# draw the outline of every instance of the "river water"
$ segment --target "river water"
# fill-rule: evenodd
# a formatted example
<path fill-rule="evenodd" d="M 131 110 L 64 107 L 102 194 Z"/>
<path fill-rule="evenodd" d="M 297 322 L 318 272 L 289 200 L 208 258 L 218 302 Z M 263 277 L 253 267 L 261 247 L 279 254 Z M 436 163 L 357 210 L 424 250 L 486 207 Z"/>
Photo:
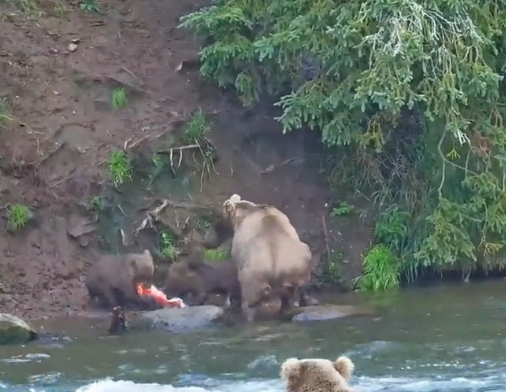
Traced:
<path fill-rule="evenodd" d="M 289 357 L 321 357 L 334 359 L 343 354 L 350 356 L 357 367 L 352 383 L 360 391 L 438 392 L 445 391 L 506 391 L 506 281 L 481 284 L 464 284 L 452 287 L 438 287 L 404 291 L 400 294 L 368 300 L 381 309 L 379 315 L 312 323 L 264 323 L 241 327 L 213 329 L 201 332 L 173 335 L 155 332 L 147 333 L 135 332 L 119 337 L 100 337 L 96 327 L 83 322 L 78 326 L 68 327 L 66 332 L 73 340 L 67 343 L 40 343 L 0 348 L 0 390 L 6 391 L 154 392 L 283 392 L 283 385 L 278 376 L 281 363 Z M 353 303 L 352 297 L 339 297 L 340 302 Z"/>

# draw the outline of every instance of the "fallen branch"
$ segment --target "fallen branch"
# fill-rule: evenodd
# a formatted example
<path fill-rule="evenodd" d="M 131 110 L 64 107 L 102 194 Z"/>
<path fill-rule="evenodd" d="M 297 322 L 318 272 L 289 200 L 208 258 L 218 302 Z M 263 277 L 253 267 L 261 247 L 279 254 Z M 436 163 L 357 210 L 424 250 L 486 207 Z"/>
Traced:
<path fill-rule="evenodd" d="M 152 202 L 147 206 L 143 207 L 138 210 L 138 212 L 150 209 L 153 204 L 155 203 L 162 202 L 162 206 L 166 202 L 166 206 L 170 206 L 175 208 L 190 209 L 197 209 L 214 210 L 213 206 L 211 205 L 204 205 L 192 203 L 182 202 L 173 201 L 169 199 L 158 199 L 153 202 Z"/>
<path fill-rule="evenodd" d="M 328 237 L 328 233 L 325 216 L 326 215 L 322 214 L 322 221 L 323 231 L 325 242 L 328 260 L 330 260 L 331 254 L 331 252 Z"/>
<path fill-rule="evenodd" d="M 282 162 L 278 165 L 271 165 L 267 167 L 267 168 L 260 172 L 261 175 L 269 173 L 286 165 L 290 163 L 297 164 L 303 163 L 306 160 L 304 159 L 300 159 L 296 160 L 295 158 L 290 158 Z"/>

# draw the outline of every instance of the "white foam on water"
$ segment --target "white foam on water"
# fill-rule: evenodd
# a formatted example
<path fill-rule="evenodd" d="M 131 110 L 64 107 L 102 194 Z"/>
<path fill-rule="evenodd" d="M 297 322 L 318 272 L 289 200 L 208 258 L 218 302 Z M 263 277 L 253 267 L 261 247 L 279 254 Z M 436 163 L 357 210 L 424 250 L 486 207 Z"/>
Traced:
<path fill-rule="evenodd" d="M 444 379 L 432 378 L 373 377 L 358 377 L 351 385 L 361 392 L 393 392 L 438 392 L 445 391 L 453 392 L 506 391 L 505 377 L 497 375 L 489 377 L 474 379 L 460 377 Z M 76 392 L 285 392 L 284 386 L 280 379 L 270 380 L 228 381 L 222 380 L 211 383 L 207 386 L 180 386 L 164 385 L 153 383 L 137 383 L 130 381 L 104 379 L 88 384 L 77 389 Z"/>
<path fill-rule="evenodd" d="M 170 385 L 162 385 L 154 383 L 135 383 L 131 381 L 117 381 L 109 379 L 97 381 L 81 387 L 76 390 L 76 392 L 252 392 L 256 391 L 267 392 L 282 392 L 282 383 L 278 380 L 231 382 L 224 382 L 219 386 L 211 388 L 206 388 L 198 386 L 189 386 L 177 387 Z"/>

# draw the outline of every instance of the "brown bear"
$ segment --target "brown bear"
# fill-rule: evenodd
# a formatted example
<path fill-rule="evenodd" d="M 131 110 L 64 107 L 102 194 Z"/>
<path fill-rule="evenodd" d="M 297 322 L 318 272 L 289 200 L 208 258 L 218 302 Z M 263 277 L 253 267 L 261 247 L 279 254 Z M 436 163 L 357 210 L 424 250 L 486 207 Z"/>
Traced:
<path fill-rule="evenodd" d="M 164 287 L 165 294 L 169 296 L 184 297 L 191 293 L 194 305 L 200 305 L 206 303 L 209 294 L 223 294 L 227 296 L 227 306 L 231 306 L 231 299 L 235 303 L 240 300 L 240 290 L 237 273 L 237 269 L 235 263 L 230 260 L 222 260 L 210 262 L 205 262 L 194 256 L 170 265 Z"/>
<path fill-rule="evenodd" d="M 311 263 L 312 255 L 308 245 L 301 241 L 295 229 L 286 215 L 273 206 L 262 204 L 257 204 L 241 199 L 239 195 L 234 195 L 223 203 L 223 215 L 233 229 L 231 256 L 237 266 L 239 283 L 241 288 L 242 310 L 247 321 L 253 321 L 257 305 L 266 299 L 275 295 L 280 297 L 281 301 L 280 313 L 284 313 L 291 309 L 294 300 L 310 282 L 311 276 Z"/>
<path fill-rule="evenodd" d="M 101 256 L 97 262 L 91 266 L 88 272 L 85 284 L 88 290 L 91 301 L 98 299 L 102 302 L 102 305 L 108 309 L 112 309 L 117 306 L 121 306 L 124 310 L 127 304 L 137 307 L 153 307 L 153 300 L 142 298 L 137 294 L 137 284 L 142 283 L 151 284 L 153 280 L 154 266 L 152 257 L 150 252 L 146 249 L 143 253 L 135 254 L 134 253 L 122 255 L 107 255 Z"/>
<path fill-rule="evenodd" d="M 280 376 L 286 383 L 286 392 L 350 392 L 354 390 L 348 384 L 355 368 L 353 363 L 347 356 L 341 356 L 335 362 L 325 359 L 302 359 L 290 358 L 282 364 Z"/>

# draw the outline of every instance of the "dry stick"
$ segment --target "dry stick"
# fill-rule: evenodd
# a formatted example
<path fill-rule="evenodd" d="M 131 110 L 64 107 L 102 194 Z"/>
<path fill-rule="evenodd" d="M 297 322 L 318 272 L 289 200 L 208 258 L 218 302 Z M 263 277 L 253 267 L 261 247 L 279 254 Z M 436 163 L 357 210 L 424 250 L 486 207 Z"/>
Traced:
<path fill-rule="evenodd" d="M 296 160 L 295 158 L 290 158 L 282 162 L 278 165 L 271 165 L 267 167 L 267 168 L 260 172 L 261 175 L 269 173 L 286 165 L 290 163 L 297 164 L 303 163 L 306 160 L 304 159 L 300 159 Z"/>
<path fill-rule="evenodd" d="M 163 203 L 166 203 L 166 206 L 170 206 L 175 208 L 192 209 L 212 209 L 212 205 L 203 205 L 191 203 L 183 202 L 179 202 L 173 201 L 169 199 L 158 199 L 153 202 L 148 205 L 148 206 L 140 208 L 138 212 L 149 209 L 152 204 L 153 206 L 153 203 L 161 201 L 163 206 Z"/>
<path fill-rule="evenodd" d="M 328 237 L 328 233 L 325 216 L 326 215 L 322 214 L 322 221 L 323 231 L 326 247 L 328 261 L 330 261 L 331 254 Z"/>

